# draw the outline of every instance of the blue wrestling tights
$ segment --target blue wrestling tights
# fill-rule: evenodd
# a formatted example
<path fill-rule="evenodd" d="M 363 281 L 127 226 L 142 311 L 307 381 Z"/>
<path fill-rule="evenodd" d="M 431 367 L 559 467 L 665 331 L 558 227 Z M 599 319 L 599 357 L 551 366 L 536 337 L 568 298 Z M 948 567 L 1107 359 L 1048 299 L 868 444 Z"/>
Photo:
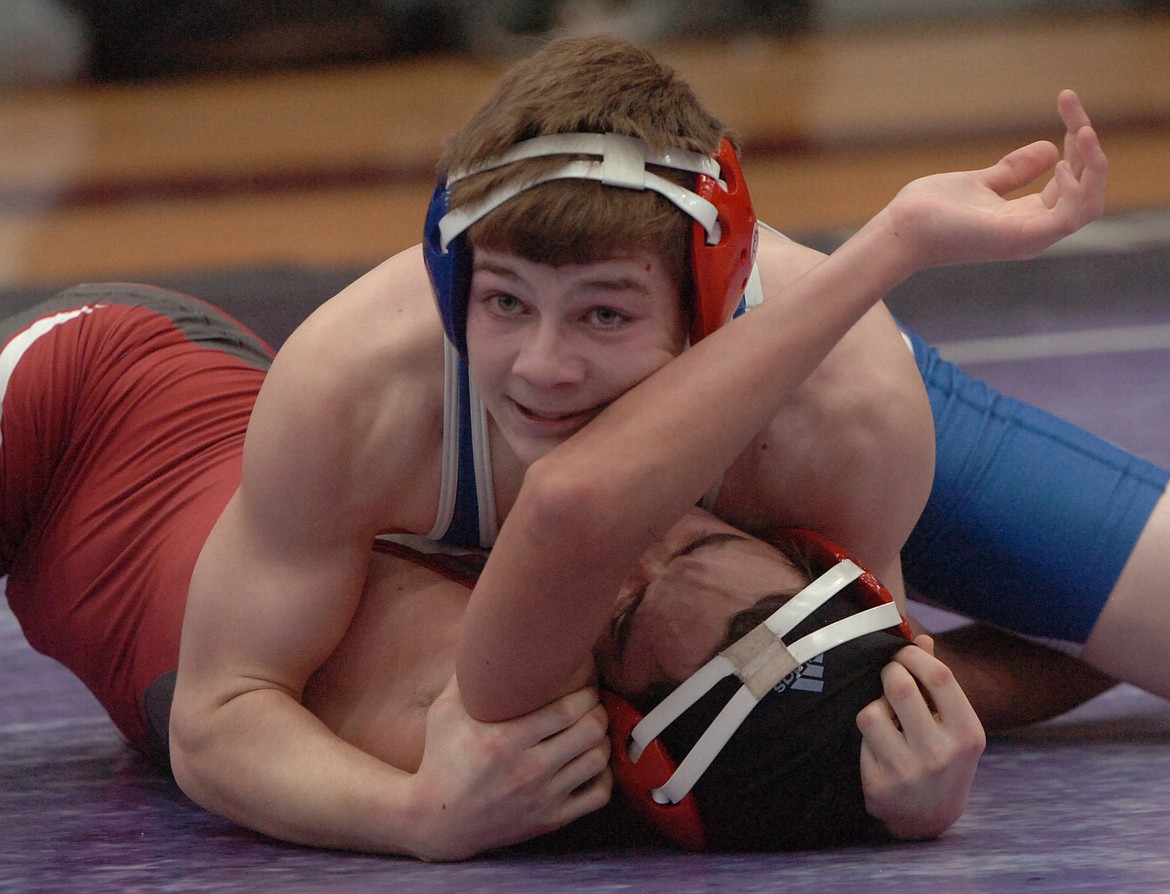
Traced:
<path fill-rule="evenodd" d="M 1084 644 L 1169 477 L 1169 473 L 1106 441 L 1027 404 L 1003 396 L 938 356 L 922 339 L 908 332 L 930 399 L 936 429 L 937 467 L 929 502 L 903 553 L 906 584 L 926 599 L 958 613 L 1026 635 Z"/>

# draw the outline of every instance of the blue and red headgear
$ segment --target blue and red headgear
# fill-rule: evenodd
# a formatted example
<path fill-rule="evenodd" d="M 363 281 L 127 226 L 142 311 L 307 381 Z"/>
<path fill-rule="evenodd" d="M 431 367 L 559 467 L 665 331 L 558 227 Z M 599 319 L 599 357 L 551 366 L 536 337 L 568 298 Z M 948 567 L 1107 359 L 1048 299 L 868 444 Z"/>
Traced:
<path fill-rule="evenodd" d="M 859 710 L 881 695 L 880 669 L 913 637 L 886 587 L 840 547 L 811 531 L 784 531 L 822 574 L 760 625 L 705 664 L 645 716 L 625 700 L 608 692 L 602 695 L 608 713 L 614 777 L 627 805 L 658 833 L 687 849 L 769 850 L 857 843 L 873 830 L 860 784 L 860 737 L 854 720 Z M 814 675 L 805 666 L 819 655 Z"/>
<path fill-rule="evenodd" d="M 753 268 L 757 243 L 756 219 L 739 163 L 731 144 L 725 139 L 714 156 L 681 149 L 656 150 L 639 139 L 611 134 L 573 133 L 543 136 L 515 144 L 508 152 L 469 169 L 453 172 L 437 184 L 426 218 L 423 245 L 424 258 L 447 336 L 460 353 L 467 356 L 466 325 L 472 254 L 465 233 L 473 224 L 521 192 L 533 186 L 556 179 L 589 179 L 614 187 L 657 191 L 694 219 L 690 261 L 697 300 L 690 339 L 692 344 L 726 323 L 740 304 Z M 498 189 L 479 202 L 448 211 L 450 187 L 461 179 L 521 160 L 558 155 L 581 156 L 536 179 L 515 181 Z M 696 182 L 693 192 L 647 170 L 647 164 L 694 173 Z"/>

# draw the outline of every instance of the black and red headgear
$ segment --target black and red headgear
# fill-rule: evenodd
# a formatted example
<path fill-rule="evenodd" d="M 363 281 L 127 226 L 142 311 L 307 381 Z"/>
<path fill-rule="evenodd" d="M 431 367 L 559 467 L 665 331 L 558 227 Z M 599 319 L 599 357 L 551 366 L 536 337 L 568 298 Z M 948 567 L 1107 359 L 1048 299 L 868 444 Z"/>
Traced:
<path fill-rule="evenodd" d="M 882 694 L 880 670 L 913 637 L 887 589 L 842 549 L 814 532 L 786 531 L 822 574 L 769 618 L 698 670 L 644 717 L 624 699 L 608 693 L 603 695 L 609 716 L 613 769 L 618 787 L 630 807 L 659 833 L 686 849 L 776 850 L 856 843 L 872 834 L 876 825 L 866 812 L 860 777 L 860 734 L 854 721 L 859 711 Z"/>

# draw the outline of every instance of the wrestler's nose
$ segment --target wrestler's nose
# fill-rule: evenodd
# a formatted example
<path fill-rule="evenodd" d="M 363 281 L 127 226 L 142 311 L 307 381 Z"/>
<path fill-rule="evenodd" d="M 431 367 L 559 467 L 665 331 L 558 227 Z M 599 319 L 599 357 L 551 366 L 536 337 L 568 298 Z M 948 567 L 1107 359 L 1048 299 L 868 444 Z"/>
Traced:
<path fill-rule="evenodd" d="M 527 332 L 518 350 L 513 366 L 514 373 L 535 386 L 546 388 L 580 383 L 584 377 L 585 364 L 570 335 L 560 326 L 552 322 L 541 322 Z"/>

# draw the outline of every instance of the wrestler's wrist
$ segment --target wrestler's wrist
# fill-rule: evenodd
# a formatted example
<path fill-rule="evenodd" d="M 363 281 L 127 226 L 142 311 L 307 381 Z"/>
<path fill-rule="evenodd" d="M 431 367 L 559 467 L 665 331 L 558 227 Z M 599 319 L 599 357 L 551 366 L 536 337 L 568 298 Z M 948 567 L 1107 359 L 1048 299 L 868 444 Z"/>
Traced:
<path fill-rule="evenodd" d="M 454 862 L 467 859 L 487 849 L 488 845 L 476 839 L 475 830 L 463 829 L 458 819 L 462 814 L 454 804 L 448 804 L 442 794 L 438 793 L 431 779 L 425 773 L 414 773 L 409 780 L 402 809 L 396 820 L 400 820 L 403 833 L 402 849 L 423 862 Z"/>
<path fill-rule="evenodd" d="M 882 296 L 915 273 L 929 266 L 915 229 L 897 213 L 893 202 L 868 220 L 847 242 L 834 252 L 834 256 L 863 278 L 870 292 Z"/>

